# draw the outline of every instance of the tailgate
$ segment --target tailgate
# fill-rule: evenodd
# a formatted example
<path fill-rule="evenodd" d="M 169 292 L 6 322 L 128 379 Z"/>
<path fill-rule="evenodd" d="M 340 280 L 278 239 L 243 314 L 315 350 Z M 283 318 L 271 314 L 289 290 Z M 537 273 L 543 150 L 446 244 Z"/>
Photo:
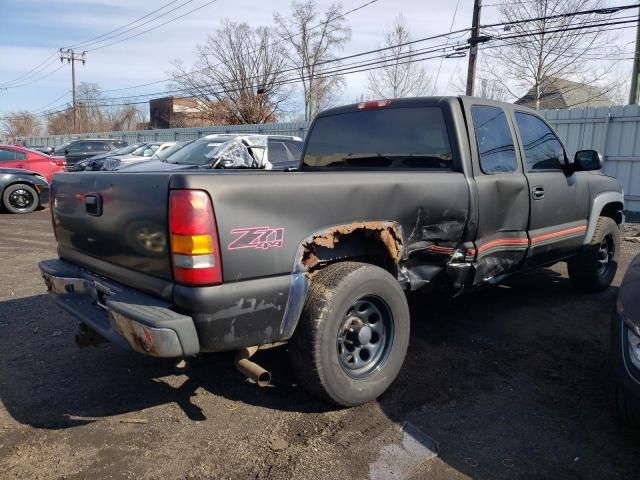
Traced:
<path fill-rule="evenodd" d="M 100 172 L 58 174 L 52 184 L 52 207 L 60 257 L 85 266 L 93 271 L 118 280 L 126 284 L 139 283 L 140 277 L 149 276 L 171 282 L 172 276 L 167 237 L 167 222 L 169 173 L 152 173 L 136 174 Z"/>

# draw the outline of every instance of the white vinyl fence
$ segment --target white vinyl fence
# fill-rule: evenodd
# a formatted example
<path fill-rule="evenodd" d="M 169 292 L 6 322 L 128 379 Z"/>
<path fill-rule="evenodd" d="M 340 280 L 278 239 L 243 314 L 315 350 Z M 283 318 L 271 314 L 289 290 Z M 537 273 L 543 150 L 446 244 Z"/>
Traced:
<path fill-rule="evenodd" d="M 625 195 L 625 209 L 632 212 L 640 212 L 640 107 L 636 105 L 627 106 L 578 108 L 563 110 L 551 110 L 543 112 L 546 119 L 554 128 L 565 143 L 571 155 L 580 149 L 596 149 L 604 156 L 604 173 L 616 177 L 624 187 Z"/>

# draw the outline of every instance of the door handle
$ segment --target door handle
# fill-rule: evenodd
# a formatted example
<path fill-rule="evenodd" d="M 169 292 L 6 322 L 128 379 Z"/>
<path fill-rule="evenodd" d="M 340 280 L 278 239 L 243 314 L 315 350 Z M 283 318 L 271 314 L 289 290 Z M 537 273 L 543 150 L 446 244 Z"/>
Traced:
<path fill-rule="evenodd" d="M 20 168 L 25 168 L 25 165 L 23 164 L 19 164 L 15 167 Z"/>
<path fill-rule="evenodd" d="M 537 200 L 545 198 L 544 197 L 544 188 L 540 186 L 538 186 L 533 188 L 532 193 L 533 198 Z"/>

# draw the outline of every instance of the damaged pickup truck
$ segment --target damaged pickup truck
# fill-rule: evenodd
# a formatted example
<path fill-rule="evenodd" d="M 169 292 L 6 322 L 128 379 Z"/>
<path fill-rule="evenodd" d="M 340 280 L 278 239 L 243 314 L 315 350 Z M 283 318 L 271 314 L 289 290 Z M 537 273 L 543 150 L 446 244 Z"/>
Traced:
<path fill-rule="evenodd" d="M 405 292 L 435 286 L 448 289 L 453 294 L 500 282 L 515 273 L 566 261 L 572 282 L 582 291 L 595 292 L 608 288 L 616 271 L 624 196 L 618 181 L 599 172 L 603 161 L 596 151 L 579 151 L 571 160 L 553 130 L 536 113 L 519 106 L 467 97 L 433 97 L 366 102 L 325 111 L 316 117 L 307 136 L 299 170 L 290 171 L 186 169 L 177 171 L 57 174 L 52 187 L 52 214 L 60 258 L 39 263 L 47 286 L 61 306 L 81 320 L 80 342 L 98 336 L 147 355 L 182 358 L 208 352 L 238 350 L 237 365 L 261 385 L 269 381 L 269 374 L 248 359 L 256 350 L 287 342 L 293 368 L 301 384 L 311 392 L 338 405 L 351 406 L 376 398 L 390 386 L 403 364 L 409 341 L 410 319 Z"/>

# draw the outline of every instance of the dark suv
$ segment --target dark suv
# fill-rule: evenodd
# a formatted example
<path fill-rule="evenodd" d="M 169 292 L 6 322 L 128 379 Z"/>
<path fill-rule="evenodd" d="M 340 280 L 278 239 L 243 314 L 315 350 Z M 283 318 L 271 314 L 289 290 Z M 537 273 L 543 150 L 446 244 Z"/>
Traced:
<path fill-rule="evenodd" d="M 54 155 L 65 157 L 65 165 L 73 165 L 80 161 L 105 152 L 114 151 L 127 145 L 127 142 L 111 139 L 77 139 L 66 143 L 55 148 Z"/>

